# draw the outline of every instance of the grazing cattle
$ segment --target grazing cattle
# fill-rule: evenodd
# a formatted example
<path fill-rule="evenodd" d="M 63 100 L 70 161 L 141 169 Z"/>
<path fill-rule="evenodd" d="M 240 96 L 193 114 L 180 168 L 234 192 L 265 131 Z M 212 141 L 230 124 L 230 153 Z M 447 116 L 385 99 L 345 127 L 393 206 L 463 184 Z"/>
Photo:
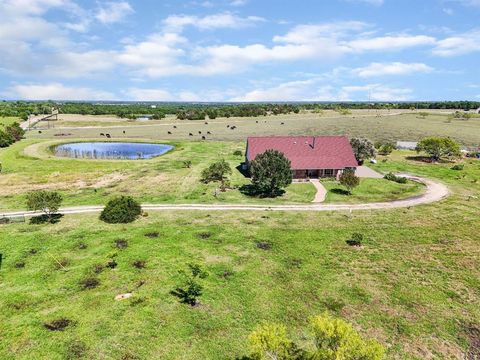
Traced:
<path fill-rule="evenodd" d="M 256 121 L 257 125 L 259 122 L 260 121 Z"/>
<path fill-rule="evenodd" d="M 38 131 L 39 134 L 42 134 L 42 131 Z"/>
<path fill-rule="evenodd" d="M 100 133 L 100 136 L 105 136 L 105 134 L 104 133 Z"/>
<path fill-rule="evenodd" d="M 169 131 L 168 130 L 168 134 L 171 135 L 173 133 Z"/>
<path fill-rule="evenodd" d="M 205 125 L 208 125 L 208 122 L 205 122 Z"/>
<path fill-rule="evenodd" d="M 209 135 L 211 135 L 211 132 L 209 131 L 206 133 Z"/>
<path fill-rule="evenodd" d="M 281 122 L 281 125 L 284 125 L 284 122 Z"/>
<path fill-rule="evenodd" d="M 127 131 L 123 130 L 123 134 L 127 133 L 125 132 Z"/>
<path fill-rule="evenodd" d="M 193 134 L 191 133 L 189 133 L 189 136 L 193 136 Z"/>
<path fill-rule="evenodd" d="M 109 134 L 104 135 L 108 138 L 111 138 L 111 135 Z"/>
<path fill-rule="evenodd" d="M 231 129 L 234 130 L 238 127 L 235 126 L 232 126 Z"/>
<path fill-rule="evenodd" d="M 227 128 L 231 127 L 229 126 L 231 125 L 227 125 Z"/>
<path fill-rule="evenodd" d="M 173 128 L 176 129 L 178 127 L 174 125 Z"/>
<path fill-rule="evenodd" d="M 200 131 L 197 132 L 200 134 L 202 134 L 202 132 Z"/>
<path fill-rule="evenodd" d="M 206 137 L 204 136 L 202 136 L 202 140 L 206 140 Z"/>

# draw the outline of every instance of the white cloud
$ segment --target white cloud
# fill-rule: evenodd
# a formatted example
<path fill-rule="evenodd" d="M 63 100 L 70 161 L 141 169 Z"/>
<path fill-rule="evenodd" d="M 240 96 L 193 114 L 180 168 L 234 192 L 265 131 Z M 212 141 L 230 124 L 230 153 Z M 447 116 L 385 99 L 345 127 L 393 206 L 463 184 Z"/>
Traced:
<path fill-rule="evenodd" d="M 346 101 L 364 101 L 368 100 L 375 101 L 405 101 L 411 99 L 412 90 L 408 88 L 396 88 L 380 84 L 369 84 L 360 86 L 356 85 L 352 86 L 343 86 L 339 95 L 339 100 Z"/>
<path fill-rule="evenodd" d="M 435 45 L 436 39 L 430 36 L 420 35 L 394 35 L 388 36 L 369 38 L 354 40 L 349 42 L 348 44 L 354 51 L 370 51 L 368 50 L 382 51 L 399 50 L 407 48 L 428 45 Z"/>
<path fill-rule="evenodd" d="M 480 0 L 452 0 L 460 3 L 466 6 L 476 7 L 480 7 Z"/>
<path fill-rule="evenodd" d="M 126 17 L 134 12 L 133 8 L 131 6 L 128 2 L 124 1 L 118 2 L 107 2 L 100 7 L 96 15 L 96 19 L 102 23 L 107 24 L 111 24 L 123 21 Z"/>
<path fill-rule="evenodd" d="M 390 75 L 407 75 L 415 73 L 424 72 L 430 72 L 434 70 L 433 68 L 425 64 L 421 63 L 409 63 L 394 62 L 390 63 L 372 63 L 368 66 L 355 69 L 352 70 L 352 72 L 360 77 L 370 77 Z"/>
<path fill-rule="evenodd" d="M 448 37 L 442 40 L 438 41 L 436 47 L 432 50 L 435 55 L 447 57 L 451 56 L 455 56 L 468 54 L 474 52 L 480 51 L 480 29 L 476 29 L 469 32 Z"/>
<path fill-rule="evenodd" d="M 129 88 L 125 93 L 128 98 L 133 101 L 172 101 L 174 100 L 172 96 L 168 91 L 160 89 L 149 89 L 133 88 Z"/>
<path fill-rule="evenodd" d="M 248 2 L 248 0 L 234 0 L 230 2 L 230 5 L 233 6 L 238 7 L 246 5 Z"/>
<path fill-rule="evenodd" d="M 14 99 L 31 100 L 68 100 L 72 101 L 83 100 L 114 100 L 115 96 L 109 92 L 97 90 L 85 87 L 69 87 L 59 83 L 48 83 L 46 84 L 35 84 L 15 85 L 3 93 L 4 96 Z"/>
<path fill-rule="evenodd" d="M 255 25 L 266 20 L 262 18 L 254 16 L 244 17 L 240 17 L 226 11 L 225 13 L 215 14 L 202 17 L 186 15 L 172 15 L 166 18 L 163 22 L 166 32 L 181 32 L 186 26 L 192 26 L 202 30 L 208 30 L 224 28 L 228 28 L 237 29 Z"/>
<path fill-rule="evenodd" d="M 382 6 L 384 4 L 384 0 L 346 0 L 344 1 L 352 2 L 365 3 L 369 5 L 378 6 Z"/>

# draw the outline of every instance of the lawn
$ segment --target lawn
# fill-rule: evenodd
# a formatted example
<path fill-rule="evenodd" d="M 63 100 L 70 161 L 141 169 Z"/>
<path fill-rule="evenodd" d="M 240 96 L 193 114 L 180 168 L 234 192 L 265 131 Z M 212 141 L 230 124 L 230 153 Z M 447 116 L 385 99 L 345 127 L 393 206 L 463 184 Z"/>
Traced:
<path fill-rule="evenodd" d="M 309 317 L 327 310 L 351 322 L 364 336 L 377 338 L 388 350 L 387 359 L 460 359 L 475 338 L 474 328 L 480 328 L 480 270 L 479 223 L 480 161 L 466 161 L 464 171 L 450 170 L 451 164 L 427 164 L 405 158 L 405 154 L 396 153 L 386 162 L 379 162 L 377 168 L 383 171 L 401 170 L 428 176 L 446 183 L 452 191 L 451 196 L 439 203 L 397 210 L 323 213 L 241 212 L 153 212 L 129 225 L 107 225 L 99 222 L 97 215 L 66 216 L 54 225 L 13 224 L 0 226 L 0 245 L 3 261 L 0 271 L 0 359 L 52 359 L 77 358 L 134 359 L 154 358 L 169 359 L 231 359 L 248 354 L 247 336 L 262 321 L 284 322 L 292 329 L 292 337 L 303 343 L 309 343 L 303 331 Z M 179 282 L 179 272 L 192 262 L 200 264 L 210 274 L 203 282 L 205 288 L 198 307 L 192 308 L 179 302 L 169 293 Z M 64 331 L 50 331 L 43 325 L 61 317 L 72 321 Z M 362 248 L 352 248 L 345 243 L 355 231 L 366 236 Z M 84 290 L 79 283 L 89 276 L 100 281 L 96 288 Z M 133 298 L 115 302 L 114 296 L 133 291 Z M 34 160 L 18 164 L 18 170 L 25 166 L 37 166 Z M 119 239 L 127 241 L 128 246 L 121 249 L 114 244 Z M 132 265 L 137 260 L 145 261 L 145 268 L 139 269 Z M 87 162 L 77 162 L 79 169 L 89 170 Z M 118 263 L 114 269 L 104 266 L 113 259 Z"/>
<path fill-rule="evenodd" d="M 59 123 L 51 122 L 56 128 L 30 132 L 27 137 L 34 138 L 51 139 L 60 134 L 68 138 L 101 138 L 100 133 L 110 133 L 113 138 L 120 139 L 125 137 L 142 139 L 147 138 L 159 140 L 200 140 L 203 135 L 209 140 L 223 141 L 228 140 L 245 141 L 246 137 L 256 135 L 342 135 L 367 137 L 374 141 L 399 141 L 417 141 L 426 136 L 449 136 L 466 146 L 478 146 L 480 127 L 477 117 L 469 120 L 449 119 L 450 111 L 432 111 L 426 118 L 422 118 L 415 112 L 409 110 L 387 111 L 365 110 L 354 110 L 351 115 L 344 116 L 332 111 L 325 111 L 322 115 L 309 112 L 294 114 L 253 118 L 221 118 L 206 121 L 180 121 L 171 116 L 159 121 L 132 121 L 111 117 L 101 116 L 61 115 Z M 234 130 L 226 125 L 236 125 Z"/>
<path fill-rule="evenodd" d="M 21 120 L 15 117 L 0 117 L 0 127 L 5 126 L 7 126 L 13 124 L 15 122 L 21 122 Z"/>
<path fill-rule="evenodd" d="M 360 185 L 352 190 L 352 194 L 348 194 L 347 190 L 337 182 L 322 182 L 322 183 L 328 191 L 325 202 L 348 203 L 361 203 L 372 202 L 391 201 L 408 198 L 422 194 L 425 189 L 424 185 L 416 182 L 410 181 L 406 184 L 401 184 L 383 179 L 371 179 L 365 178 L 360 181 Z"/>

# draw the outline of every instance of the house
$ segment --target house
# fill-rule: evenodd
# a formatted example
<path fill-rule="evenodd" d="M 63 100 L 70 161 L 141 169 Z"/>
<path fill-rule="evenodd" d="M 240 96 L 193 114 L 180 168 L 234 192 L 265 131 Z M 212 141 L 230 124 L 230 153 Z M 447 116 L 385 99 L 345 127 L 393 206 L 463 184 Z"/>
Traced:
<path fill-rule="evenodd" d="M 345 169 L 350 169 L 355 171 L 358 165 L 348 138 L 345 136 L 274 136 L 271 137 L 250 137 L 247 139 L 246 160 L 246 165 L 248 170 L 251 161 L 255 159 L 257 155 L 271 149 L 281 152 L 290 160 L 294 179 L 336 177 L 342 173 Z"/>
<path fill-rule="evenodd" d="M 476 111 L 477 114 L 480 114 L 480 109 L 479 107 Z"/>

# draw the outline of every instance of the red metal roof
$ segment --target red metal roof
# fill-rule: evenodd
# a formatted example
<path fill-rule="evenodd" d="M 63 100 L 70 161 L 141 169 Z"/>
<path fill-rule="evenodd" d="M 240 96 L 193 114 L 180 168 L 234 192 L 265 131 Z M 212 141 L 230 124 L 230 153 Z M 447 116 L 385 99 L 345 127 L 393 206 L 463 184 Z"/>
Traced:
<path fill-rule="evenodd" d="M 276 150 L 282 152 L 291 162 L 291 167 L 293 170 L 316 169 L 343 169 L 349 167 L 357 167 L 358 165 L 348 138 L 345 136 L 280 136 L 276 137 L 249 137 L 247 140 L 247 157 L 248 161 L 254 160 L 256 156 L 270 149 Z"/>

